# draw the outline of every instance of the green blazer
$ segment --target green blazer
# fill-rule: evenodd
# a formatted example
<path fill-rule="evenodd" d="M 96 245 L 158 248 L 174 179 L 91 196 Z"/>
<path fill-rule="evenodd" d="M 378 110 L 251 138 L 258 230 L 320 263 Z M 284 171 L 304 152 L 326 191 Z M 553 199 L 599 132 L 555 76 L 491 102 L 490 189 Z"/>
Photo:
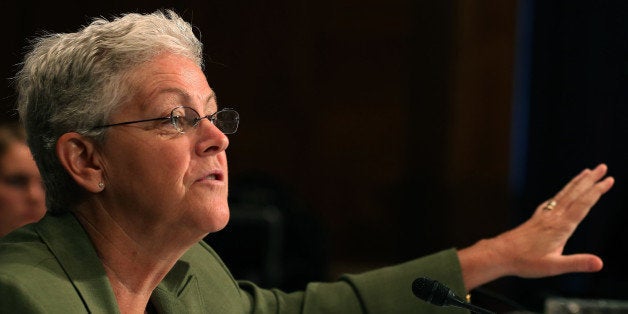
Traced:
<path fill-rule="evenodd" d="M 461 295 L 465 295 L 457 253 L 452 249 L 402 264 L 355 275 L 344 275 L 338 281 L 330 283 L 311 283 L 302 291 L 287 293 L 274 289 L 263 289 L 250 282 L 236 281 L 216 253 L 203 241 L 191 248 L 177 263 L 153 292 L 151 302 L 159 313 L 467 313 L 450 307 L 442 308 L 427 304 L 414 296 L 411 291 L 411 283 L 416 277 L 425 276 L 441 281 Z M 0 313 L 119 313 L 117 303 L 104 269 L 87 234 L 72 213 L 59 216 L 46 215 L 40 222 L 23 227 L 0 239 Z"/>

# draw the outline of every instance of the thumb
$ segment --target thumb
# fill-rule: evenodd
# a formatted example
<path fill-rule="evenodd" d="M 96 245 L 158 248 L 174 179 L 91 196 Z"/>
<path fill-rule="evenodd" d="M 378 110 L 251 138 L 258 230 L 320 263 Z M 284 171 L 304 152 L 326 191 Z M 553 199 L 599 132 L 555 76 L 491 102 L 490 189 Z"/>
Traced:
<path fill-rule="evenodd" d="M 603 262 L 601 258 L 595 255 L 589 254 L 573 254 L 571 255 L 562 256 L 559 260 L 557 269 L 560 273 L 587 272 L 596 272 L 601 270 L 603 266 Z"/>

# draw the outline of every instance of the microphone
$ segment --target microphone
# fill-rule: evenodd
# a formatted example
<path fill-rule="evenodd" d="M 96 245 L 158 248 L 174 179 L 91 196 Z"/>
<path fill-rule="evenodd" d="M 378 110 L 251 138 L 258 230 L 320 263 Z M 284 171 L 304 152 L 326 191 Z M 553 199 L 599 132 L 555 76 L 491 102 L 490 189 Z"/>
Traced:
<path fill-rule="evenodd" d="M 412 284 L 412 290 L 415 296 L 429 303 L 439 306 L 453 306 L 469 310 L 474 313 L 485 314 L 495 314 L 495 313 L 469 303 L 464 301 L 457 296 L 451 289 L 439 282 L 425 277 L 421 277 L 414 280 Z"/>

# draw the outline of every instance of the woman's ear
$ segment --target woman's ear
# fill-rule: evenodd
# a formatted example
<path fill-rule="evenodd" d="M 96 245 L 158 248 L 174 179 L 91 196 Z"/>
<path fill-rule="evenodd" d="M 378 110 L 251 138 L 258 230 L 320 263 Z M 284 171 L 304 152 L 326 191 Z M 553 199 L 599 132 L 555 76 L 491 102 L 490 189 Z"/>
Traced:
<path fill-rule="evenodd" d="M 78 133 L 71 132 L 63 134 L 57 141 L 56 150 L 57 156 L 61 164 L 78 185 L 93 193 L 102 192 L 103 171 L 99 157 L 100 156 L 96 146 L 92 140 Z"/>

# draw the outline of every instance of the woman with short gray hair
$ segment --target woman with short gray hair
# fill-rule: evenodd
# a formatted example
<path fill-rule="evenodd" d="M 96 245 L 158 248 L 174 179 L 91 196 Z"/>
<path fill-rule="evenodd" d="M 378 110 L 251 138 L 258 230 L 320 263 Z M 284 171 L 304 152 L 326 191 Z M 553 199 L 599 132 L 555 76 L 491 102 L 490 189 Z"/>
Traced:
<path fill-rule="evenodd" d="M 250 282 L 236 281 L 217 255 L 202 239 L 224 228 L 229 219 L 227 150 L 229 137 L 239 126 L 239 114 L 232 108 L 221 108 L 202 70 L 202 46 L 192 31 L 192 27 L 171 10 L 149 14 L 127 14 L 111 20 L 98 19 L 75 33 L 48 35 L 34 42 L 16 79 L 19 113 L 26 127 L 29 142 L 47 189 L 46 200 L 50 213 L 37 223 L 21 228 L 0 241 L 0 312 L 14 313 L 75 312 L 123 313 L 433 313 L 451 311 L 419 301 L 411 292 L 411 285 L 416 277 L 429 277 L 442 282 L 459 294 L 503 276 L 541 277 L 571 272 L 594 272 L 602 268 L 601 258 L 590 254 L 562 255 L 565 243 L 592 206 L 614 184 L 604 164 L 581 172 L 550 200 L 540 205 L 528 221 L 512 230 L 462 249 L 450 249 L 398 265 L 355 275 L 344 275 L 337 282 L 309 284 L 304 291 L 290 293 L 263 289 Z"/>

